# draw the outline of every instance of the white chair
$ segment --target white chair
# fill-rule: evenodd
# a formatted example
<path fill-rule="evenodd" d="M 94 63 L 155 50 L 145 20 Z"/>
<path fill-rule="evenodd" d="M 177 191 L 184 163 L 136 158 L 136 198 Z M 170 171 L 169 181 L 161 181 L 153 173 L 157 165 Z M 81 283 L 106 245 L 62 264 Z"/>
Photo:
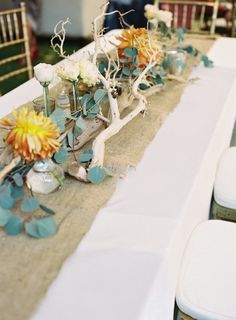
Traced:
<path fill-rule="evenodd" d="M 236 224 L 229 222 L 217 220 L 209 220 L 198 225 L 191 235 L 185 251 L 179 278 L 176 296 L 177 307 L 183 312 L 177 319 L 215 320 L 231 320 L 236 319 Z"/>
<path fill-rule="evenodd" d="M 214 198 L 212 204 L 212 215 L 214 219 L 221 219 L 228 220 L 236 222 L 236 147 L 232 147 L 227 149 L 221 157 L 217 169 L 214 187 Z"/>

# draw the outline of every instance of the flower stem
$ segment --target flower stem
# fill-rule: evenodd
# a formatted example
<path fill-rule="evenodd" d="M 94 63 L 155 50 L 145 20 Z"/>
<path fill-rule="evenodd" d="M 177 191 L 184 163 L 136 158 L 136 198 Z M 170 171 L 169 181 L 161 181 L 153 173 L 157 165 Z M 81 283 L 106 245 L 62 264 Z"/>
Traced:
<path fill-rule="evenodd" d="M 45 116 L 48 117 L 51 115 L 51 108 L 49 100 L 49 93 L 48 84 L 44 83 L 42 84 L 43 88 L 43 96 L 44 102 L 45 112 Z"/>
<path fill-rule="evenodd" d="M 72 82 L 73 88 L 73 108 L 71 108 L 71 112 L 77 111 L 78 109 L 78 99 L 79 95 L 78 90 L 78 81 L 74 81 Z"/>

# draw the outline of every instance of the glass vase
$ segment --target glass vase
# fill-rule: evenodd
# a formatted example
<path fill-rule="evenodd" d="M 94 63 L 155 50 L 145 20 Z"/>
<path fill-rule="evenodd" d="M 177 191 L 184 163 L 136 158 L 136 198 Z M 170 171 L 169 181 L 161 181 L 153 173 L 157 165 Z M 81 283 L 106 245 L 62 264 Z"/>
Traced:
<path fill-rule="evenodd" d="M 50 158 L 46 158 L 45 160 L 40 161 L 36 161 L 33 167 L 29 172 L 27 175 L 27 183 L 31 188 L 33 192 L 43 194 L 48 194 L 56 190 L 62 186 L 64 178 L 64 172 L 62 168 L 51 160 Z"/>

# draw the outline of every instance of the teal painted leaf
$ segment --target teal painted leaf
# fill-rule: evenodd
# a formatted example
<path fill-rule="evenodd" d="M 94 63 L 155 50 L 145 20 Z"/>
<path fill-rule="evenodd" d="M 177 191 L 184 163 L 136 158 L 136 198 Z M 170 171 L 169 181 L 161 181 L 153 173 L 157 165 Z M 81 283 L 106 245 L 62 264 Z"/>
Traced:
<path fill-rule="evenodd" d="M 72 132 L 70 132 L 72 131 L 68 132 L 67 136 L 67 140 L 70 147 L 73 148 L 74 142 L 74 136 Z"/>
<path fill-rule="evenodd" d="M 177 38 L 179 43 L 184 41 L 186 32 L 186 29 L 184 28 L 178 28 L 176 34 L 177 34 Z"/>
<path fill-rule="evenodd" d="M 98 68 L 101 74 L 102 73 L 103 74 L 106 70 L 108 66 L 107 63 L 101 62 L 100 64 L 99 62 Z"/>
<path fill-rule="evenodd" d="M 80 115 L 76 121 L 76 127 L 81 129 L 83 131 L 85 129 L 86 125 L 84 120 Z"/>
<path fill-rule="evenodd" d="M 138 50 L 135 48 L 126 48 L 124 51 L 124 55 L 133 59 L 138 55 Z"/>
<path fill-rule="evenodd" d="M 11 195 L 11 185 L 10 183 L 6 183 L 2 185 L 0 185 L 0 195 L 2 194 L 7 195 Z"/>
<path fill-rule="evenodd" d="M 23 229 L 24 221 L 21 217 L 14 215 L 12 215 L 9 220 L 5 227 L 5 231 L 6 231 L 8 235 L 18 235 Z"/>
<path fill-rule="evenodd" d="M 74 134 L 75 138 L 76 138 L 82 134 L 83 132 L 84 131 L 79 128 L 75 126 L 74 129 Z"/>
<path fill-rule="evenodd" d="M 163 84 L 164 82 L 162 78 L 158 73 L 154 79 L 153 78 L 153 83 L 157 85 L 159 84 Z"/>
<path fill-rule="evenodd" d="M 14 207 L 15 203 L 15 199 L 10 195 L 9 196 L 6 192 L 6 194 L 1 194 L 0 192 L 0 206 L 5 209 L 12 209 L 10 208 Z"/>
<path fill-rule="evenodd" d="M 63 147 L 61 147 L 59 151 L 55 153 L 53 157 L 55 161 L 59 164 L 63 163 L 68 159 L 69 155 L 67 150 Z"/>
<path fill-rule="evenodd" d="M 92 168 L 88 171 L 88 175 L 87 176 L 89 181 L 95 184 L 99 184 L 100 183 L 103 181 L 105 177 L 105 173 L 103 169 L 97 166 L 96 166 Z"/>
<path fill-rule="evenodd" d="M 103 89 L 97 89 L 94 95 L 94 99 L 97 104 L 103 100 L 107 95 L 107 91 Z"/>
<path fill-rule="evenodd" d="M 92 158 L 93 154 L 89 153 L 85 153 L 85 152 L 81 154 L 78 159 L 79 159 L 80 162 L 84 163 L 89 162 Z"/>
<path fill-rule="evenodd" d="M 54 112 L 52 113 L 50 117 L 52 121 L 56 124 L 60 131 L 60 132 L 64 132 L 65 128 L 65 124 L 66 116 L 65 112 L 59 108 L 56 108 Z"/>
<path fill-rule="evenodd" d="M 135 68 L 132 72 L 133 75 L 135 76 L 139 76 L 141 74 L 142 70 L 141 68 Z"/>
<path fill-rule="evenodd" d="M 91 120 L 96 118 L 97 116 L 97 114 L 95 113 L 89 112 L 87 116 L 87 118 Z"/>
<path fill-rule="evenodd" d="M 169 58 L 171 57 L 166 57 L 168 58 L 165 58 L 162 64 L 163 69 L 166 70 L 169 68 L 172 62 L 173 61 Z"/>
<path fill-rule="evenodd" d="M 49 208 L 44 205 L 40 204 L 40 208 L 48 214 L 51 215 L 55 215 L 55 211 L 53 211 L 53 210 Z"/>
<path fill-rule="evenodd" d="M 21 206 L 21 211 L 27 213 L 33 212 L 34 211 L 38 209 L 40 204 L 39 203 L 38 199 L 33 197 L 30 197 L 22 201 Z"/>
<path fill-rule="evenodd" d="M 14 199 L 18 199 L 23 197 L 25 193 L 22 187 L 12 186 L 12 192 L 11 194 Z"/>
<path fill-rule="evenodd" d="M 55 235 L 57 231 L 57 226 L 54 220 L 50 217 L 45 217 L 47 218 L 43 218 L 37 219 L 37 224 L 38 232 L 40 236 L 40 237 L 44 238 Z"/>
<path fill-rule="evenodd" d="M 131 68 L 125 67 L 123 68 L 122 69 L 122 73 L 127 76 L 130 76 L 132 72 L 130 69 Z"/>
<path fill-rule="evenodd" d="M 83 96 L 80 101 L 81 105 L 85 105 L 84 104 L 86 105 L 93 97 L 92 93 L 87 94 L 83 95 Z"/>
<path fill-rule="evenodd" d="M 139 85 L 139 89 L 144 90 L 146 90 L 150 87 L 144 83 L 140 83 Z"/>
<path fill-rule="evenodd" d="M 0 226 L 5 226 L 8 222 L 11 217 L 12 214 L 10 210 L 2 208 L 1 206 L 0 209 Z"/>
<path fill-rule="evenodd" d="M 201 58 L 201 60 L 204 64 L 205 67 L 210 68 L 214 66 L 214 65 L 213 61 L 209 59 L 206 55 L 203 55 Z"/>
<path fill-rule="evenodd" d="M 88 111 L 88 112 L 95 106 L 95 102 L 93 98 L 91 98 L 86 104 L 86 111 Z"/>
<path fill-rule="evenodd" d="M 83 153 L 93 154 L 93 150 L 91 149 L 85 149 Z"/>
<path fill-rule="evenodd" d="M 13 178 L 13 179 L 15 183 L 18 187 L 22 187 L 24 183 L 22 176 L 18 173 L 15 173 L 12 178 Z"/>
<path fill-rule="evenodd" d="M 25 223 L 25 232 L 29 235 L 34 238 L 39 238 L 41 237 L 38 230 L 37 220 L 36 219 L 32 219 L 29 223 Z"/>
<path fill-rule="evenodd" d="M 103 169 L 106 175 L 109 176 L 113 177 L 114 175 L 111 169 L 106 167 L 103 167 Z"/>

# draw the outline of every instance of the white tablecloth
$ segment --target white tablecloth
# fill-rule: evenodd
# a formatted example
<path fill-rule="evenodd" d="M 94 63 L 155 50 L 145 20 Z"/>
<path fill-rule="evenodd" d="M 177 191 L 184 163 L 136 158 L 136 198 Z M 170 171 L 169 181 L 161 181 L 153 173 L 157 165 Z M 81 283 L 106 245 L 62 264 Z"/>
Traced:
<path fill-rule="evenodd" d="M 36 310 L 32 320 L 158 320 L 172 320 L 176 283 L 184 247 L 191 232 L 198 223 L 208 218 L 210 201 L 217 162 L 221 153 L 229 144 L 236 112 L 236 59 L 236 40 L 226 39 L 218 39 L 210 53 L 210 57 L 215 58 L 215 69 L 206 69 L 200 66 L 193 71 L 192 76 L 201 77 L 197 83 L 188 85 L 177 108 L 168 118 L 146 151 L 142 160 L 136 169 L 130 170 L 127 178 L 119 182 L 115 193 L 107 204 L 98 214 L 90 230 L 74 253 L 64 264 L 57 278 L 49 289 L 47 295 Z M 223 55 L 219 54 L 222 49 Z"/>

